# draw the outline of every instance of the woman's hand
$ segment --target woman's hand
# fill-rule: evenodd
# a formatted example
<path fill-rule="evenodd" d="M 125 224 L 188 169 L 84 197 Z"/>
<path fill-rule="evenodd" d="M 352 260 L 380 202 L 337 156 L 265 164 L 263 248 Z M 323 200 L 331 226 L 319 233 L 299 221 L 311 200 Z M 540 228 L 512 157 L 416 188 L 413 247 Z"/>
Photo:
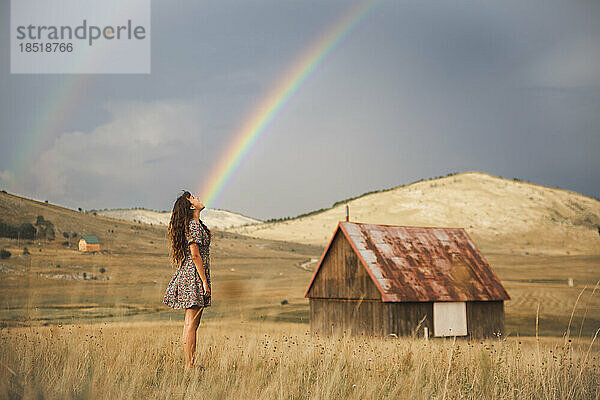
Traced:
<path fill-rule="evenodd" d="M 207 281 L 205 279 L 203 282 L 204 295 L 209 296 L 211 292 L 210 291 L 210 287 Z"/>

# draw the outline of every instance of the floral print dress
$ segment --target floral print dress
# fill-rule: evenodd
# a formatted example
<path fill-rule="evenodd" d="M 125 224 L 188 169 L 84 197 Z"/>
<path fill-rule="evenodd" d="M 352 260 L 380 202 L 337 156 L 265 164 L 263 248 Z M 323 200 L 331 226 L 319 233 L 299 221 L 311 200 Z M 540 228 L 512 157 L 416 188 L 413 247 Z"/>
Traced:
<path fill-rule="evenodd" d="M 205 295 L 202 280 L 197 270 L 192 258 L 190 248 L 190 243 L 197 243 L 199 247 L 199 252 L 201 256 L 209 287 L 211 287 L 209 252 L 210 238 L 209 234 L 199 221 L 192 219 L 189 223 L 189 234 L 187 234 L 186 255 L 184 260 L 173 276 L 166 289 L 163 300 L 164 304 L 174 309 L 178 309 L 189 308 L 195 305 L 202 307 L 206 307 L 211 305 L 211 295 Z"/>

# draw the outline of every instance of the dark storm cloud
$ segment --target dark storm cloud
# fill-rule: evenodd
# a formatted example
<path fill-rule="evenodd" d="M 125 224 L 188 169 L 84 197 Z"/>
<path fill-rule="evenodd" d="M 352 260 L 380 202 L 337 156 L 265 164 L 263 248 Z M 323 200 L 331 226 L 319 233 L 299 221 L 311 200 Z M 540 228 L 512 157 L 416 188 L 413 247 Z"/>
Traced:
<path fill-rule="evenodd" d="M 600 193 L 599 162 L 595 154 L 600 147 L 600 25 L 598 2 L 420 2 L 383 1 L 319 68 L 282 110 L 246 157 L 215 206 L 262 218 L 290 215 L 330 205 L 337 199 L 454 171 L 475 170 L 567 188 L 598 197 Z M 0 182 L 9 190 L 75 207 L 128 207 L 169 208 L 175 194 L 183 187 L 197 189 L 247 116 L 256 111 L 261 99 L 298 55 L 350 5 L 347 1 L 304 2 L 154 2 L 152 4 L 152 75 L 104 76 L 9 75 L 9 57 L 0 59 L 0 85 L 5 88 L 0 96 Z M 54 131 L 45 132 L 38 152 L 31 161 L 31 169 L 17 182 L 14 176 L 15 155 L 32 137 L 32 122 L 69 79 L 76 79 L 86 96 L 64 115 Z M 8 0 L 1 4 L 3 26 L 8 27 Z M 77 161 L 89 160 L 90 174 L 82 174 Z M 0 51 L 8 55 L 8 35 L 3 35 Z M 72 144 L 85 137 L 87 146 Z"/>

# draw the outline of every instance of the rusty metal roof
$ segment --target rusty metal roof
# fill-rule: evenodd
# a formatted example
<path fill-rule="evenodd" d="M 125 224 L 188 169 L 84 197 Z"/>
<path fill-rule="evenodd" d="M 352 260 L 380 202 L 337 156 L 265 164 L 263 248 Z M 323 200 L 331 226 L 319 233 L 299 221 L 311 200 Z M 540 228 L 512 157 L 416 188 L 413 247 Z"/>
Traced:
<path fill-rule="evenodd" d="M 341 229 L 382 295 L 382 301 L 387 302 L 471 301 L 510 300 L 509 295 L 466 231 L 462 228 L 416 227 L 340 222 L 335 230 Z M 328 247 L 324 253 L 310 283 L 307 294 L 327 253 Z"/>

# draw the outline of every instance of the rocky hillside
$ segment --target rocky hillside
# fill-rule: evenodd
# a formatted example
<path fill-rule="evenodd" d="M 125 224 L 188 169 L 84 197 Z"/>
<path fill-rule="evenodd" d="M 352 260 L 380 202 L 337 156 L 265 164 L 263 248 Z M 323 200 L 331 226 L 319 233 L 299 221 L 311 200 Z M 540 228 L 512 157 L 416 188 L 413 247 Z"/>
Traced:
<path fill-rule="evenodd" d="M 441 178 L 423 181 L 367 195 L 348 201 L 351 221 L 394 225 L 464 227 L 482 249 L 488 252 L 543 254 L 600 254 L 600 201 L 571 191 L 547 187 L 527 182 L 506 179 L 478 172 L 467 172 Z M 280 222 L 267 223 L 229 229 L 233 232 L 263 238 L 293 241 L 310 244 L 326 245 L 338 222 L 345 219 L 345 202 L 330 209 L 304 217 Z"/>
<path fill-rule="evenodd" d="M 147 224 L 160 225 L 168 226 L 171 214 L 170 212 L 162 212 L 144 209 L 111 209 L 107 210 L 91 210 L 91 212 L 97 212 L 95 214 L 133 222 L 139 222 Z M 201 218 L 210 228 L 221 229 L 237 227 L 243 225 L 247 225 L 259 223 L 262 221 L 224 210 L 212 209 L 206 209 L 202 211 Z"/>

